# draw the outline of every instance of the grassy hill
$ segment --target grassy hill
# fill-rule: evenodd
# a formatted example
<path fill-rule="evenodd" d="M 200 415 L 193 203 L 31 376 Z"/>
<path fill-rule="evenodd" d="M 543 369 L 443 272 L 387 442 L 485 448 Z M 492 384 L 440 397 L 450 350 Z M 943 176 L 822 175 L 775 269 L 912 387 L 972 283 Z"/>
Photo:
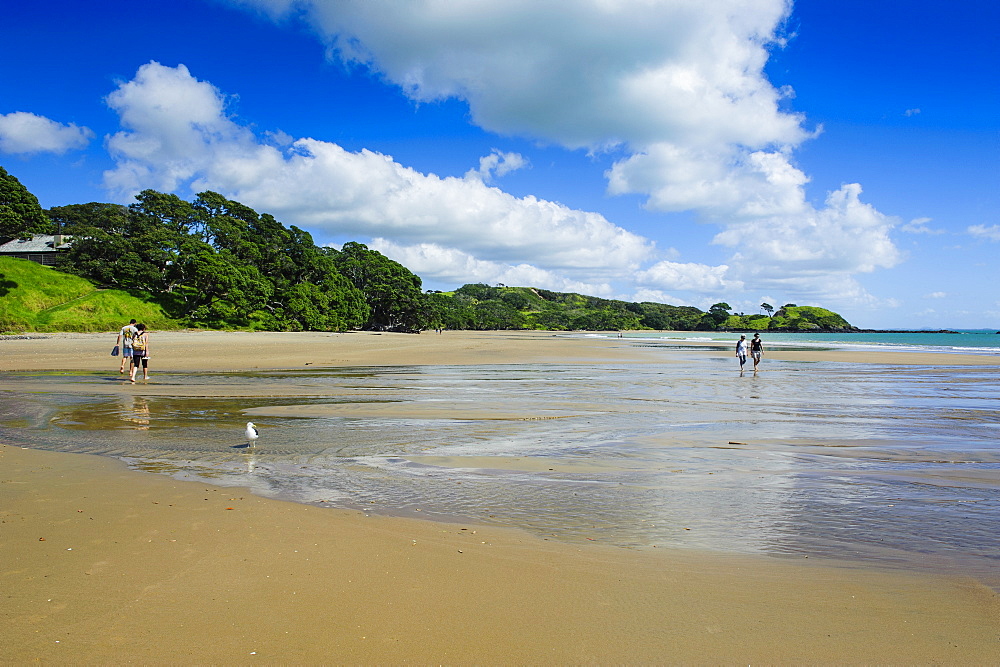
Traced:
<path fill-rule="evenodd" d="M 731 315 L 723 325 L 725 329 L 742 330 L 814 331 L 819 330 L 849 330 L 854 329 L 845 319 L 835 312 L 820 307 L 786 305 L 773 314 L 773 318 L 765 315 Z"/>
<path fill-rule="evenodd" d="M 96 332 L 117 330 L 132 317 L 154 329 L 168 329 L 179 328 L 180 324 L 166 315 L 161 307 L 153 302 L 119 290 L 102 290 L 86 279 L 60 272 L 24 259 L 0 257 L 0 333 L 69 331 L 76 332 Z"/>
<path fill-rule="evenodd" d="M 657 330 L 777 330 L 782 331 L 849 330 L 854 328 L 837 314 L 824 308 L 787 304 L 771 317 L 764 315 L 722 315 L 721 319 L 715 309 L 705 312 L 693 306 L 679 306 L 650 302 L 630 302 L 528 287 L 490 286 L 482 283 L 465 285 L 451 292 L 435 292 L 427 295 L 428 326 L 455 329 L 499 330 L 512 329 L 573 330 L 591 330 L 602 331 L 652 329 Z"/>
<path fill-rule="evenodd" d="M 704 313 L 696 308 L 652 303 L 634 303 L 573 293 L 562 293 L 531 287 L 490 286 L 483 284 L 468 284 L 454 291 L 428 294 L 428 325 L 454 329 L 502 330 L 509 329 L 568 330 L 694 329 L 702 323 Z"/>

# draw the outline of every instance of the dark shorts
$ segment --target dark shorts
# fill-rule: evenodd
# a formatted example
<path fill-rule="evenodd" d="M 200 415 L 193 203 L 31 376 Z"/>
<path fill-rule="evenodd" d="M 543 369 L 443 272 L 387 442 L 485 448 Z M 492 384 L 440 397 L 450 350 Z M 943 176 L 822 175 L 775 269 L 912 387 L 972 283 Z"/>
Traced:
<path fill-rule="evenodd" d="M 132 358 L 132 366 L 137 367 L 148 368 L 148 359 L 143 356 L 146 353 L 139 351 L 141 352 L 134 352 Z"/>

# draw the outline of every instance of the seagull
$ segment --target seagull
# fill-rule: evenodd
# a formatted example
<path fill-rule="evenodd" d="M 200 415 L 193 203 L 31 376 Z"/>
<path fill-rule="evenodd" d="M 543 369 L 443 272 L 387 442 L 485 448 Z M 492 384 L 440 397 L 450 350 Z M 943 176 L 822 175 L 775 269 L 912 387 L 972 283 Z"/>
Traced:
<path fill-rule="evenodd" d="M 253 422 L 247 422 L 246 429 L 245 433 L 248 441 L 248 448 L 255 448 L 255 442 L 259 437 L 259 433 Z"/>

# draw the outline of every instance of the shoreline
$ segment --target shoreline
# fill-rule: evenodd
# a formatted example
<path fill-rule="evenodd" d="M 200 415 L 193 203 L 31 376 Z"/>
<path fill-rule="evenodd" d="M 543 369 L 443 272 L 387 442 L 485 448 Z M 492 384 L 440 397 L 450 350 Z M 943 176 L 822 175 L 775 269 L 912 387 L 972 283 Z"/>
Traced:
<path fill-rule="evenodd" d="M 308 366 L 325 367 L 452 365 L 532 363 L 671 363 L 673 359 L 663 353 L 674 348 L 705 347 L 701 354 L 730 357 L 729 351 L 713 350 L 720 342 L 689 340 L 651 340 L 637 346 L 636 339 L 595 336 L 582 332 L 518 331 L 447 331 L 440 335 L 429 332 L 411 334 L 380 332 L 281 332 L 153 331 L 150 336 L 150 371 L 231 371 L 288 369 Z M 96 334 L 73 333 L 45 334 L 38 337 L 0 339 L 0 371 L 64 370 L 69 371 L 106 370 L 118 364 L 118 358 L 109 356 L 115 341 L 115 332 Z M 765 348 L 765 360 L 875 364 L 949 366 L 1000 366 L 1000 355 L 884 350 L 856 350 L 834 349 L 786 350 L 777 346 Z"/>
<path fill-rule="evenodd" d="M 1000 596 L 985 585 L 966 576 L 892 571 L 866 563 L 747 556 L 680 549 L 637 549 L 552 541 L 517 529 L 380 516 L 264 498 L 243 490 L 134 471 L 115 459 L 0 445 L 0 580 L 8 602 L 0 613 L 0 660 L 76 662 L 461 662 L 993 662 L 1000 630 Z M 641 348 L 615 339 L 571 337 L 551 332 L 447 332 L 443 334 L 154 332 L 151 338 L 151 382 L 138 388 L 151 394 L 180 390 L 156 385 L 157 371 L 239 372 L 256 369 L 485 364 L 674 364 L 669 344 Z M 118 359 L 109 356 L 115 334 L 58 334 L 51 337 L 0 341 L 0 371 L 104 372 L 117 377 Z M 1000 360 L 969 355 L 902 353 L 910 362 L 849 351 L 811 352 L 769 352 L 766 360 L 948 365 L 1000 365 Z M 730 356 L 727 352 L 683 350 L 684 355 Z M 130 394 L 127 382 L 111 389 Z"/>

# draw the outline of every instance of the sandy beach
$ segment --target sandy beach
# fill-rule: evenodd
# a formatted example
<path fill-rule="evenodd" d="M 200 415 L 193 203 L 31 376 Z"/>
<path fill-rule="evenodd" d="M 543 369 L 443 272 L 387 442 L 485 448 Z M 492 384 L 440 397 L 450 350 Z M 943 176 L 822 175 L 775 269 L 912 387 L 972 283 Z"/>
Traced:
<path fill-rule="evenodd" d="M 511 528 L 381 516 L 262 498 L 244 490 L 138 472 L 111 458 L 31 449 L 0 444 L 0 661 L 7 663 L 379 663 L 849 663 L 997 663 L 1000 655 L 1000 600 L 995 590 L 971 576 L 890 570 L 858 561 L 758 557 L 693 549 L 614 547 L 597 540 L 570 543 Z M 151 337 L 151 383 L 139 385 L 144 395 L 214 396 L 222 388 L 157 386 L 157 373 L 207 371 L 477 364 L 650 365 L 676 363 L 663 349 L 545 332 L 448 332 L 444 334 L 155 332 Z M 0 371 L 117 371 L 117 360 L 109 356 L 114 335 L 64 334 L 0 341 Z M 994 356 L 900 354 L 870 358 L 862 353 L 775 351 L 766 359 L 963 366 L 998 365 Z M 400 404 L 336 407 L 375 420 L 392 411 L 418 419 L 429 407 Z M 480 405 L 467 419 L 511 418 Z M 120 394 L 135 389 L 116 381 L 100 391 Z M 271 408 L 302 413 L 301 406 Z"/>

